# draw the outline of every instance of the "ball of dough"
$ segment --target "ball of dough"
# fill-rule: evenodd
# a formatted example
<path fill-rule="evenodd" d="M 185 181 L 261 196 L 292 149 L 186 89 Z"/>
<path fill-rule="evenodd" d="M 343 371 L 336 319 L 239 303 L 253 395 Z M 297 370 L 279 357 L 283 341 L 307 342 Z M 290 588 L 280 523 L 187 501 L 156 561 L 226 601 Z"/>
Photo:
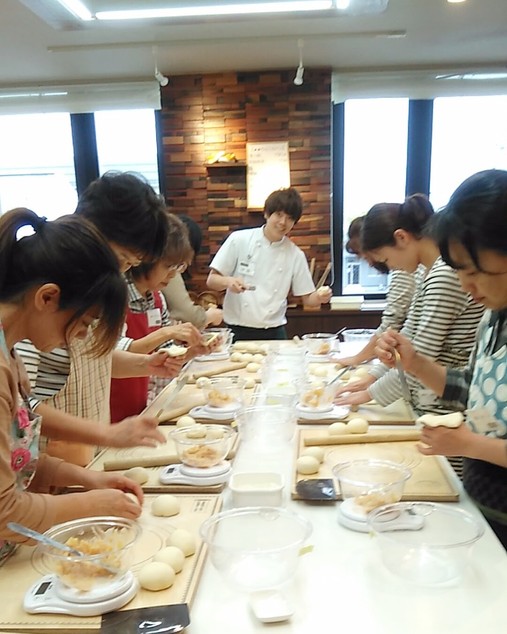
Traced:
<path fill-rule="evenodd" d="M 318 460 L 321 464 L 323 462 L 325 454 L 323 447 L 313 446 L 312 447 L 308 447 L 306 448 L 301 452 L 301 456 L 312 456 Z"/>
<path fill-rule="evenodd" d="M 258 345 L 254 342 L 245 342 L 244 345 L 244 350 L 248 351 L 250 353 L 256 353 L 258 350 Z"/>
<path fill-rule="evenodd" d="M 253 354 L 249 352 L 247 352 L 242 354 L 242 362 L 246 362 L 248 363 L 252 362 L 253 358 Z"/>
<path fill-rule="evenodd" d="M 255 388 L 256 384 L 255 378 L 251 377 L 247 377 L 245 380 L 245 382 L 244 387 L 247 389 Z"/>
<path fill-rule="evenodd" d="M 329 425 L 328 430 L 329 435 L 339 435 L 344 434 L 348 432 L 346 423 L 341 422 L 336 422 Z"/>
<path fill-rule="evenodd" d="M 123 475 L 129 478 L 137 483 L 141 485 L 145 484 L 149 478 L 149 472 L 146 468 L 137 466 L 139 467 L 134 467 L 129 469 L 125 471 Z"/>
<path fill-rule="evenodd" d="M 222 439 L 224 436 L 224 432 L 223 430 L 220 426 L 216 427 L 209 426 L 207 429 L 206 439 Z"/>
<path fill-rule="evenodd" d="M 302 474 L 308 475 L 317 473 L 319 471 L 320 463 L 316 457 L 312 456 L 304 455 L 306 456 L 300 456 L 296 461 L 296 467 L 298 472 Z"/>
<path fill-rule="evenodd" d="M 175 572 L 173 568 L 165 562 L 153 561 L 143 566 L 139 571 L 138 577 L 141 587 L 147 590 L 154 591 L 162 590 L 170 587 L 173 585 L 175 578 Z"/>
<path fill-rule="evenodd" d="M 195 419 L 191 416 L 187 415 L 185 415 L 178 418 L 176 423 L 176 427 L 180 428 L 185 427 L 189 427 L 197 424 Z"/>
<path fill-rule="evenodd" d="M 362 434 L 368 432 L 369 424 L 367 420 L 361 417 L 357 417 L 348 421 L 346 425 L 348 433 L 353 433 Z"/>
<path fill-rule="evenodd" d="M 230 360 L 233 362 L 241 362 L 243 356 L 241 352 L 235 351 L 230 356 Z"/>
<path fill-rule="evenodd" d="M 322 286 L 317 290 L 317 294 L 320 296 L 324 296 L 325 295 L 329 292 L 330 288 L 329 286 Z"/>
<path fill-rule="evenodd" d="M 179 513 L 180 509 L 180 501 L 176 497 L 172 495 L 165 494 L 157 497 L 153 500 L 151 508 L 152 514 L 156 516 L 167 517 L 173 516 Z"/>
<path fill-rule="evenodd" d="M 367 367 L 358 367 L 352 374 L 351 379 L 358 377 L 359 378 L 364 378 L 368 376 L 369 374 L 369 368 Z"/>
<path fill-rule="evenodd" d="M 327 368 L 323 366 L 319 365 L 319 366 L 312 368 L 311 368 L 310 372 L 315 376 L 319 377 L 323 377 L 327 376 Z"/>
<path fill-rule="evenodd" d="M 197 439 L 206 438 L 207 430 L 205 426 L 206 425 L 198 424 L 197 423 L 189 427 L 186 433 L 186 437 L 190 439 Z"/>
<path fill-rule="evenodd" d="M 258 371 L 260 369 L 260 365 L 259 363 L 251 362 L 246 366 L 246 371 L 250 373 L 254 373 Z"/>
<path fill-rule="evenodd" d="M 175 529 L 167 539 L 165 544 L 177 547 L 184 553 L 185 557 L 191 556 L 195 553 L 196 549 L 196 541 L 194 537 L 188 530 L 184 529 Z"/>
<path fill-rule="evenodd" d="M 264 355 L 260 353 L 257 353 L 253 355 L 253 361 L 256 363 L 263 363 L 264 359 Z"/>
<path fill-rule="evenodd" d="M 135 494 L 131 492 L 126 492 L 125 494 L 134 502 L 138 505 L 140 506 L 141 504 L 139 500 Z"/>
<path fill-rule="evenodd" d="M 196 386 L 200 389 L 204 388 L 210 385 L 211 381 L 209 377 L 200 377 L 196 379 Z"/>
<path fill-rule="evenodd" d="M 173 569 L 175 573 L 179 573 L 183 568 L 185 556 L 182 550 L 174 546 L 166 546 L 156 553 L 154 557 L 153 556 L 153 561 L 162 562 L 168 564 Z"/>
<path fill-rule="evenodd" d="M 177 357 L 185 355 L 187 353 L 187 349 L 185 346 L 181 346 L 174 344 L 170 346 L 165 348 L 162 348 L 167 352 L 169 356 L 173 357 Z"/>

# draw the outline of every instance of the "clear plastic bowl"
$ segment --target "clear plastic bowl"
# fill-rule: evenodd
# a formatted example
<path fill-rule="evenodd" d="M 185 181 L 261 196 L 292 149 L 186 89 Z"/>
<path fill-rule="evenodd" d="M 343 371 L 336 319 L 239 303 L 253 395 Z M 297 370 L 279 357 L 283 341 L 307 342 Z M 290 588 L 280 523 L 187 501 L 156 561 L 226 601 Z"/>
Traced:
<path fill-rule="evenodd" d="M 199 424 L 181 428 L 177 428 L 169 432 L 170 436 L 174 442 L 178 456 L 182 463 L 192 467 L 205 468 L 213 467 L 223 461 L 229 452 L 231 447 L 233 435 L 236 433 L 228 426 L 212 424 L 204 425 Z"/>
<path fill-rule="evenodd" d="M 232 343 L 233 339 L 233 334 L 230 328 L 208 328 L 203 331 L 204 337 L 208 340 L 216 334 L 218 341 L 212 352 L 215 353 L 222 352 L 226 352 L 230 347 Z"/>
<path fill-rule="evenodd" d="M 301 392 L 299 400 L 300 405 L 311 410 L 320 411 L 328 410 L 333 407 L 335 394 L 342 383 L 338 380 L 329 385 L 329 382 L 323 381 L 318 381 L 314 380 L 305 383 Z"/>
<path fill-rule="evenodd" d="M 236 420 L 240 437 L 243 442 L 251 442 L 261 445 L 267 449 L 288 443 L 293 437 L 297 426 L 297 418 L 294 406 L 276 405 L 269 405 L 263 404 L 244 408 L 236 414 Z"/>
<path fill-rule="evenodd" d="M 227 377 L 212 377 L 204 388 L 205 395 L 207 402 L 207 406 L 223 410 L 234 410 L 243 403 L 243 395 L 245 383 L 244 379 L 237 376 L 229 376 Z"/>
<path fill-rule="evenodd" d="M 377 331 L 373 329 L 348 329 L 343 332 L 341 336 L 343 337 L 343 342 L 362 342 L 367 343 L 373 336 Z"/>
<path fill-rule="evenodd" d="M 353 499 L 356 511 L 361 511 L 365 514 L 382 505 L 397 502 L 401 499 L 406 481 L 411 475 L 411 471 L 407 468 L 394 462 L 383 460 L 364 459 L 338 464 L 332 467 L 332 473 L 338 482 L 343 499 Z"/>
<path fill-rule="evenodd" d="M 206 520 L 200 527 L 200 535 L 209 547 L 209 557 L 215 568 L 236 588 L 246 591 L 261 590 L 280 586 L 292 578 L 297 568 L 301 549 L 313 531 L 309 521 L 294 513 L 281 508 L 265 507 L 248 507 L 219 513 Z"/>
<path fill-rule="evenodd" d="M 74 520 L 53 526 L 44 533 L 47 537 L 85 553 L 84 557 L 69 555 L 51 546 L 39 542 L 35 551 L 41 556 L 43 565 L 54 573 L 65 586 L 81 591 L 89 591 L 99 586 L 108 584 L 122 577 L 128 572 L 131 562 L 132 546 L 141 534 L 141 527 L 132 520 L 109 516 L 100 516 Z"/>
<path fill-rule="evenodd" d="M 434 586 L 456 583 L 462 576 L 469 562 L 469 555 L 474 545 L 484 532 L 484 523 L 466 511 L 442 504 L 422 502 L 403 502 L 382 506 L 369 514 L 368 523 L 378 543 L 384 565 L 392 572 L 405 580 L 419 585 Z M 403 526 L 412 526 L 409 530 Z"/>
<path fill-rule="evenodd" d="M 330 333 L 310 333 L 302 336 L 302 339 L 307 347 L 308 353 L 314 356 L 325 356 L 329 354 L 333 351 L 334 345 L 338 335 Z"/>

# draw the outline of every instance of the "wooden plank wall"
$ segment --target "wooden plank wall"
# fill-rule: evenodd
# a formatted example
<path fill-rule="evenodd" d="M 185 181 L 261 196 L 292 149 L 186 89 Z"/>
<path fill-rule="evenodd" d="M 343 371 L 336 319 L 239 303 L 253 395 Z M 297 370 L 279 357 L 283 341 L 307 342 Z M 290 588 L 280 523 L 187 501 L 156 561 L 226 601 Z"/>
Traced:
<path fill-rule="evenodd" d="M 204 290 L 210 260 L 228 234 L 236 229 L 262 225 L 263 214 L 246 210 L 246 166 L 209 167 L 205 165 L 206 157 L 218 151 L 234 152 L 239 162 L 246 161 L 246 142 L 289 141 L 291 183 L 302 195 L 305 206 L 303 216 L 290 235 L 307 254 L 308 260 L 315 256 L 319 270 L 323 270 L 330 257 L 331 112 L 331 69 L 305 69 L 304 85 L 293 85 L 294 69 L 276 71 L 223 73 L 172 77 L 167 87 L 162 88 L 162 112 L 163 160 L 167 202 L 171 212 L 188 214 L 200 224 L 204 236 L 202 253 L 192 268 L 188 288 L 198 292 Z"/>

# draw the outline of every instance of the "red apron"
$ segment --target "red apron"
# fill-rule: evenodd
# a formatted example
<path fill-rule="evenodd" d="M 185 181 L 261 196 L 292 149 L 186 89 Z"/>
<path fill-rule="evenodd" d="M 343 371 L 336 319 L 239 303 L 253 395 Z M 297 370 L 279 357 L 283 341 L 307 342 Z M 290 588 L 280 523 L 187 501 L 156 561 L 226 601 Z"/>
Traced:
<path fill-rule="evenodd" d="M 112 379 L 110 400 L 111 418 L 112 423 L 118 422 L 129 416 L 134 416 L 140 414 L 145 408 L 147 404 L 149 377 L 136 377 L 132 378 Z M 126 322 L 127 327 L 126 336 L 136 340 L 142 338 L 152 332 L 158 330 L 161 326 L 154 326 L 150 327 L 148 324 L 148 317 L 146 313 L 134 313 L 130 309 L 127 311 Z M 155 308 L 158 308 L 162 314 L 162 303 L 159 292 L 154 292 L 154 298 Z"/>

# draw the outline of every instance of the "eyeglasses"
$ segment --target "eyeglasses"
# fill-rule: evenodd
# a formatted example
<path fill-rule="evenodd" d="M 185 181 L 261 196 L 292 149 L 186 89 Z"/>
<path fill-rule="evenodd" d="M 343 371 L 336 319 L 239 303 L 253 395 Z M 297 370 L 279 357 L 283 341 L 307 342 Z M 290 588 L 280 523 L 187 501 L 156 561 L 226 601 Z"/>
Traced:
<path fill-rule="evenodd" d="M 182 273 L 186 270 L 188 266 L 188 262 L 183 262 L 183 263 L 168 265 L 168 267 L 167 267 L 169 271 L 178 273 Z"/>

